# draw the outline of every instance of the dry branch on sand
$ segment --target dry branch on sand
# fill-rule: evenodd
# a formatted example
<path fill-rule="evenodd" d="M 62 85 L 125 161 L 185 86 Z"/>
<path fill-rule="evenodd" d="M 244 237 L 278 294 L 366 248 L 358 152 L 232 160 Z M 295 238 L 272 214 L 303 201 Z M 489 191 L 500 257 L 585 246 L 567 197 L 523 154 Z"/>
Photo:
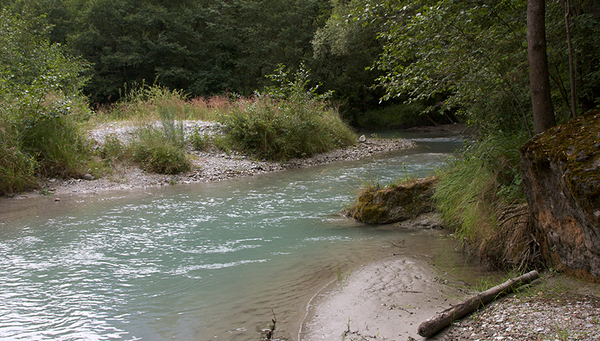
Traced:
<path fill-rule="evenodd" d="M 538 272 L 534 270 L 524 275 L 507 281 L 503 283 L 455 305 L 420 324 L 418 331 L 419 335 L 426 337 L 432 336 L 442 329 L 450 325 L 452 322 L 461 318 L 489 303 L 501 296 L 511 292 L 518 287 L 529 283 L 538 278 L 539 276 Z"/>

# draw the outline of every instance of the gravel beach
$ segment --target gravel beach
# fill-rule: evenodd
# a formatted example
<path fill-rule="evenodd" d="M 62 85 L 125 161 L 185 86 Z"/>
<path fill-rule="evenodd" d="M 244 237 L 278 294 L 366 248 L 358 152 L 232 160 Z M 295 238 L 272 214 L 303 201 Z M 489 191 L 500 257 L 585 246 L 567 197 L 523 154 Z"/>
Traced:
<path fill-rule="evenodd" d="M 209 152 L 188 150 L 188 154 L 192 163 L 192 171 L 175 175 L 165 175 L 148 173 L 135 166 L 127 165 L 117 165 L 111 175 L 101 179 L 48 179 L 43 182 L 42 190 L 33 192 L 16 195 L 15 198 L 26 198 L 50 193 L 55 195 L 58 201 L 61 195 L 72 194 L 91 194 L 103 191 L 165 186 L 179 184 L 186 184 L 216 181 L 290 169 L 307 167 L 315 165 L 344 161 L 356 160 L 379 153 L 414 147 L 414 142 L 404 139 L 389 139 L 367 138 L 362 142 L 357 140 L 355 144 L 347 148 L 336 150 L 306 159 L 297 159 L 284 162 L 274 162 L 255 160 L 247 156 L 235 152 L 227 153 L 216 151 Z M 118 139 L 126 144 L 134 135 L 136 127 L 125 123 L 110 123 L 98 127 L 88 132 L 88 136 L 100 147 L 105 141 L 107 136 Z M 219 133 L 220 128 L 217 123 L 197 121 L 184 121 L 183 124 L 186 135 L 194 131 L 209 134 Z"/>
<path fill-rule="evenodd" d="M 600 340 L 600 287 L 596 284 L 580 282 L 561 275 L 545 273 L 521 292 L 503 297 L 474 313 L 458 321 L 431 338 L 423 338 L 417 334 L 418 325 L 454 304 L 477 294 L 470 288 L 453 285 L 438 280 L 434 267 L 418 259 L 393 257 L 376 262 L 359 269 L 342 284 L 337 283 L 322 291 L 315 300 L 311 315 L 304 323 L 298 339 L 302 341 L 329 340 L 353 340 L 357 341 L 374 340 L 407 341 L 438 340 L 442 341 L 463 340 L 516 340 L 539 341 L 572 340 Z"/>
<path fill-rule="evenodd" d="M 347 278 L 342 288 L 337 284 L 328 287 L 316 297 L 310 313 L 299 333 L 299 340 L 426 340 L 416 334 L 418 325 L 438 312 L 474 293 L 467 288 L 459 288 L 436 281 L 435 272 L 431 266 L 418 260 L 405 257 L 394 257 L 364 266 Z M 525 294 L 513 294 L 497 301 L 468 317 L 455 323 L 430 340 L 600 340 L 600 285 L 581 282 L 556 274 L 546 273 L 529 288 Z M 151 174 L 132 166 L 118 166 L 110 176 L 100 179 L 47 179 L 40 191 L 19 194 L 2 200 L 16 200 L 51 194 L 59 201 L 62 195 L 94 194 L 103 191 L 165 186 L 215 181 L 328 163 L 360 159 L 374 154 L 413 147 L 414 143 L 408 140 L 368 138 L 347 148 L 301 160 L 293 160 L 283 163 L 254 160 L 244 155 L 233 153 L 189 151 L 193 164 L 192 171 L 176 175 Z M 88 136 L 101 145 L 110 134 L 125 142 L 133 136 L 134 126 L 112 122 L 90 131 Z M 219 127 L 207 122 L 185 121 L 185 130 L 199 129 L 208 133 L 218 131 Z M 458 127 L 450 127 L 451 132 Z"/>

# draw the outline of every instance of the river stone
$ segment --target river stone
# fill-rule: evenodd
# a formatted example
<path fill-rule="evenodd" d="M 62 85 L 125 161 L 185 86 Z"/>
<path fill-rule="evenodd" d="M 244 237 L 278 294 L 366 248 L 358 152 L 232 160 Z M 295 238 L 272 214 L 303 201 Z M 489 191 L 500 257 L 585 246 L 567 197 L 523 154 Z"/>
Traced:
<path fill-rule="evenodd" d="M 342 213 L 347 216 L 368 224 L 386 224 L 393 223 L 415 218 L 421 214 L 433 211 L 433 203 L 432 198 L 437 178 L 431 177 L 429 178 L 419 179 L 393 186 L 382 188 L 375 186 L 363 189 L 359 194 L 354 205 Z"/>
<path fill-rule="evenodd" d="M 521 148 L 521 164 L 525 194 L 533 215 L 543 255 L 554 268 L 589 280 L 600 281 L 600 143 L 600 111 L 595 111 L 561 126 L 553 128 L 537 136 Z"/>

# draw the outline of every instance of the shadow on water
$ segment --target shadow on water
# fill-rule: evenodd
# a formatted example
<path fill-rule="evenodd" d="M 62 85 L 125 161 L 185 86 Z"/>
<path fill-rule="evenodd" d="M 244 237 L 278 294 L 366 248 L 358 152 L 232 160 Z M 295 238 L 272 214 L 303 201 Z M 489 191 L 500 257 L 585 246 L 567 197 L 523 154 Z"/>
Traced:
<path fill-rule="evenodd" d="M 2 201 L 0 212 L 0 339 L 35 340 L 105 339 L 144 340 L 258 340 L 256 326 L 266 327 L 274 311 L 278 320 L 278 331 L 292 340 L 311 296 L 340 273 L 394 254 L 420 255 L 440 269 L 468 279 L 483 275 L 483 270 L 466 263 L 452 238 L 444 231 L 410 231 L 360 225 L 339 216 L 338 212 L 353 199 L 359 186 L 368 180 L 393 181 L 406 175 L 424 176 L 445 163 L 460 140 L 423 140 L 415 150 L 391 153 L 354 162 L 346 162 L 214 183 L 108 193 L 102 195 L 63 197 L 61 203 L 45 198 L 23 201 Z"/>

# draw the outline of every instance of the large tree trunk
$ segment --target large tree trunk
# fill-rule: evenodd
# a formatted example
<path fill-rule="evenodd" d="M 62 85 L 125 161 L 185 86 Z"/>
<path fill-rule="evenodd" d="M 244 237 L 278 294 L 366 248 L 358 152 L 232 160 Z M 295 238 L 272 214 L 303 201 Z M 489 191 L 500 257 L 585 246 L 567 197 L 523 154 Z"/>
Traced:
<path fill-rule="evenodd" d="M 571 35 L 570 30 L 570 16 L 571 10 L 570 1 L 566 0 L 565 9 L 565 19 L 567 39 L 569 60 L 569 67 L 571 98 L 571 110 L 573 118 L 577 117 L 577 104 L 576 81 L 576 63 L 574 60 L 574 55 L 572 45 Z"/>
<path fill-rule="evenodd" d="M 528 0 L 527 11 L 527 31 L 528 55 L 532 104 L 534 123 L 534 132 L 538 134 L 556 125 L 550 92 L 550 87 L 548 66 L 546 50 L 545 23 L 545 0 Z"/>

